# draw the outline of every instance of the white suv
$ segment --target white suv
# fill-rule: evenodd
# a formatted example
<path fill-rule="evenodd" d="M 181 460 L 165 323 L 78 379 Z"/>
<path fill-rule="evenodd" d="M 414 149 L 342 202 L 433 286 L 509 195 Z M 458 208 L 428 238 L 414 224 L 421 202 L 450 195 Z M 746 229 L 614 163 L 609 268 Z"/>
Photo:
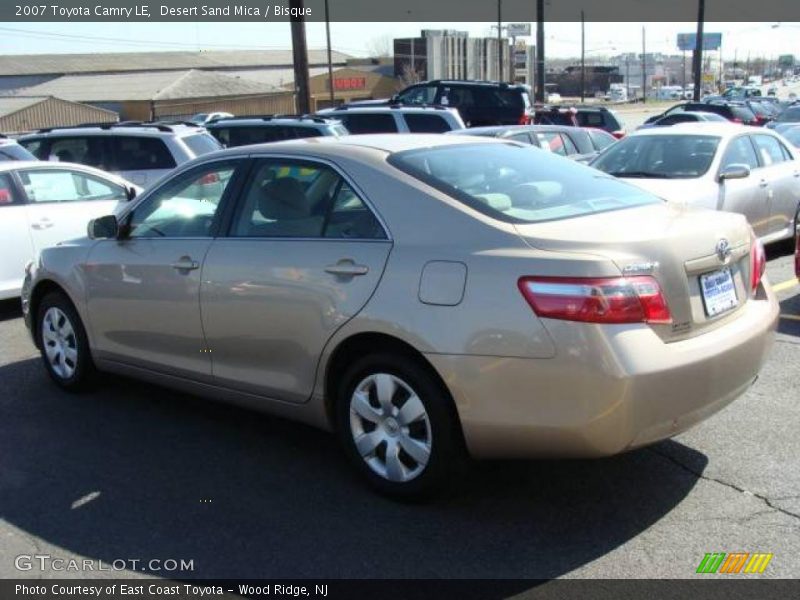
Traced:
<path fill-rule="evenodd" d="M 375 106 L 363 105 L 353 106 L 343 105 L 339 107 L 317 111 L 317 115 L 329 117 L 334 116 L 344 125 L 351 134 L 387 133 L 439 133 L 466 128 L 457 109 L 438 106 L 416 107 L 401 105 L 391 105 Z"/>
<path fill-rule="evenodd" d="M 146 187 L 177 166 L 200 155 L 223 148 L 204 128 L 192 123 L 179 123 L 157 122 L 151 123 L 123 122 L 114 124 L 93 125 L 65 128 L 42 129 L 35 133 L 18 137 L 19 143 L 41 160 L 78 163 L 97 168 L 117 175 L 139 186 Z"/>

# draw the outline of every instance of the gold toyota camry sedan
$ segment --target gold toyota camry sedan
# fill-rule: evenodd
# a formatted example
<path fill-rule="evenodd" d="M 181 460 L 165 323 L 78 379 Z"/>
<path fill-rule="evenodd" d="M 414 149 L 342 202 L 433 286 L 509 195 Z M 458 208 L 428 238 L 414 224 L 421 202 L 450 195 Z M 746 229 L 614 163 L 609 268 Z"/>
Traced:
<path fill-rule="evenodd" d="M 49 376 L 66 391 L 85 388 L 96 371 L 115 372 L 334 430 L 353 464 L 379 491 L 401 497 L 428 494 L 444 483 L 466 457 L 601 457 L 672 437 L 728 405 L 754 382 L 772 342 L 779 306 L 764 277 L 765 252 L 742 215 L 673 206 L 641 189 L 551 153 L 501 140 L 431 135 L 380 135 L 324 138 L 236 148 L 206 155 L 182 166 L 115 215 L 92 220 L 87 236 L 47 249 L 27 268 L 22 300 L 25 318 Z"/>

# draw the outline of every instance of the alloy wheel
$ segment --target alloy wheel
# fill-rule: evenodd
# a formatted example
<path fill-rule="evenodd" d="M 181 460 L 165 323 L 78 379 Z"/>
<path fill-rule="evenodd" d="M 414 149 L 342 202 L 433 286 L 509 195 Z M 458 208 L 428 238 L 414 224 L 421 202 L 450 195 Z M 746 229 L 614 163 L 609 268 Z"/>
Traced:
<path fill-rule="evenodd" d="M 46 312 L 42 321 L 41 331 L 42 343 L 48 363 L 55 374 L 62 379 L 70 379 L 76 372 L 78 361 L 78 345 L 76 335 L 72 324 L 66 314 L 60 309 L 56 307 L 50 307 Z"/>

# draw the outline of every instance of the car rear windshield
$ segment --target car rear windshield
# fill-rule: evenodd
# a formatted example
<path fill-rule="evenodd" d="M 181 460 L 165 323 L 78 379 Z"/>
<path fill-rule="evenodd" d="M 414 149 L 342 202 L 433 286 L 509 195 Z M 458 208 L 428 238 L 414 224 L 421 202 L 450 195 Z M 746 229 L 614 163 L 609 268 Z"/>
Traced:
<path fill-rule="evenodd" d="M 203 133 L 187 136 L 182 138 L 183 141 L 189 148 L 194 155 L 198 156 L 221 149 L 222 147 L 220 143 L 212 136 L 209 134 Z"/>
<path fill-rule="evenodd" d="M 638 188 L 616 180 L 589 168 L 533 147 L 499 143 L 495 144 L 468 144 L 410 150 L 391 155 L 388 160 L 391 165 L 478 211 L 499 220 L 514 223 L 533 223 L 568 218 L 662 202 L 654 196 Z"/>
<path fill-rule="evenodd" d="M 618 177 L 665 179 L 700 177 L 707 172 L 712 162 L 720 141 L 719 136 L 703 135 L 639 135 L 626 138 L 611 146 L 592 163 L 592 167 Z"/>
<path fill-rule="evenodd" d="M 754 112 L 747 107 L 743 106 L 731 105 L 731 109 L 735 118 L 738 118 L 746 122 L 750 121 L 754 121 L 756 118 Z"/>

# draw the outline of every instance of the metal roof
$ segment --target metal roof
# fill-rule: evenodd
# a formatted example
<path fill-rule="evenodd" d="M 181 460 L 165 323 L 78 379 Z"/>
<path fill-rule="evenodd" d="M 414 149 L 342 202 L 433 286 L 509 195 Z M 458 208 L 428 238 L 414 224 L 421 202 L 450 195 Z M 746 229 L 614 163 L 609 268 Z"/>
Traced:
<path fill-rule="evenodd" d="M 168 100 L 213 97 L 225 97 L 266 94 L 286 91 L 273 85 L 225 73 L 194 70 L 185 71 L 164 71 L 94 75 L 69 75 L 13 92 L 16 95 L 23 94 L 27 96 L 54 96 L 68 100 L 82 102 L 110 102 L 152 100 Z"/>
<path fill-rule="evenodd" d="M 4 117 L 47 100 L 47 96 L 37 96 L 33 97 L 28 96 L 24 97 L 0 97 L 0 117 Z"/>
<path fill-rule="evenodd" d="M 140 71 L 167 70 L 290 67 L 293 63 L 291 50 L 217 50 L 211 51 L 144 52 L 107 53 L 0 55 L 0 76 L 39 75 L 59 75 L 89 73 L 133 72 Z M 309 65 L 327 65 L 327 56 L 325 50 L 308 50 Z M 349 56 L 343 53 L 334 51 L 331 58 L 334 64 L 344 64 Z"/>

